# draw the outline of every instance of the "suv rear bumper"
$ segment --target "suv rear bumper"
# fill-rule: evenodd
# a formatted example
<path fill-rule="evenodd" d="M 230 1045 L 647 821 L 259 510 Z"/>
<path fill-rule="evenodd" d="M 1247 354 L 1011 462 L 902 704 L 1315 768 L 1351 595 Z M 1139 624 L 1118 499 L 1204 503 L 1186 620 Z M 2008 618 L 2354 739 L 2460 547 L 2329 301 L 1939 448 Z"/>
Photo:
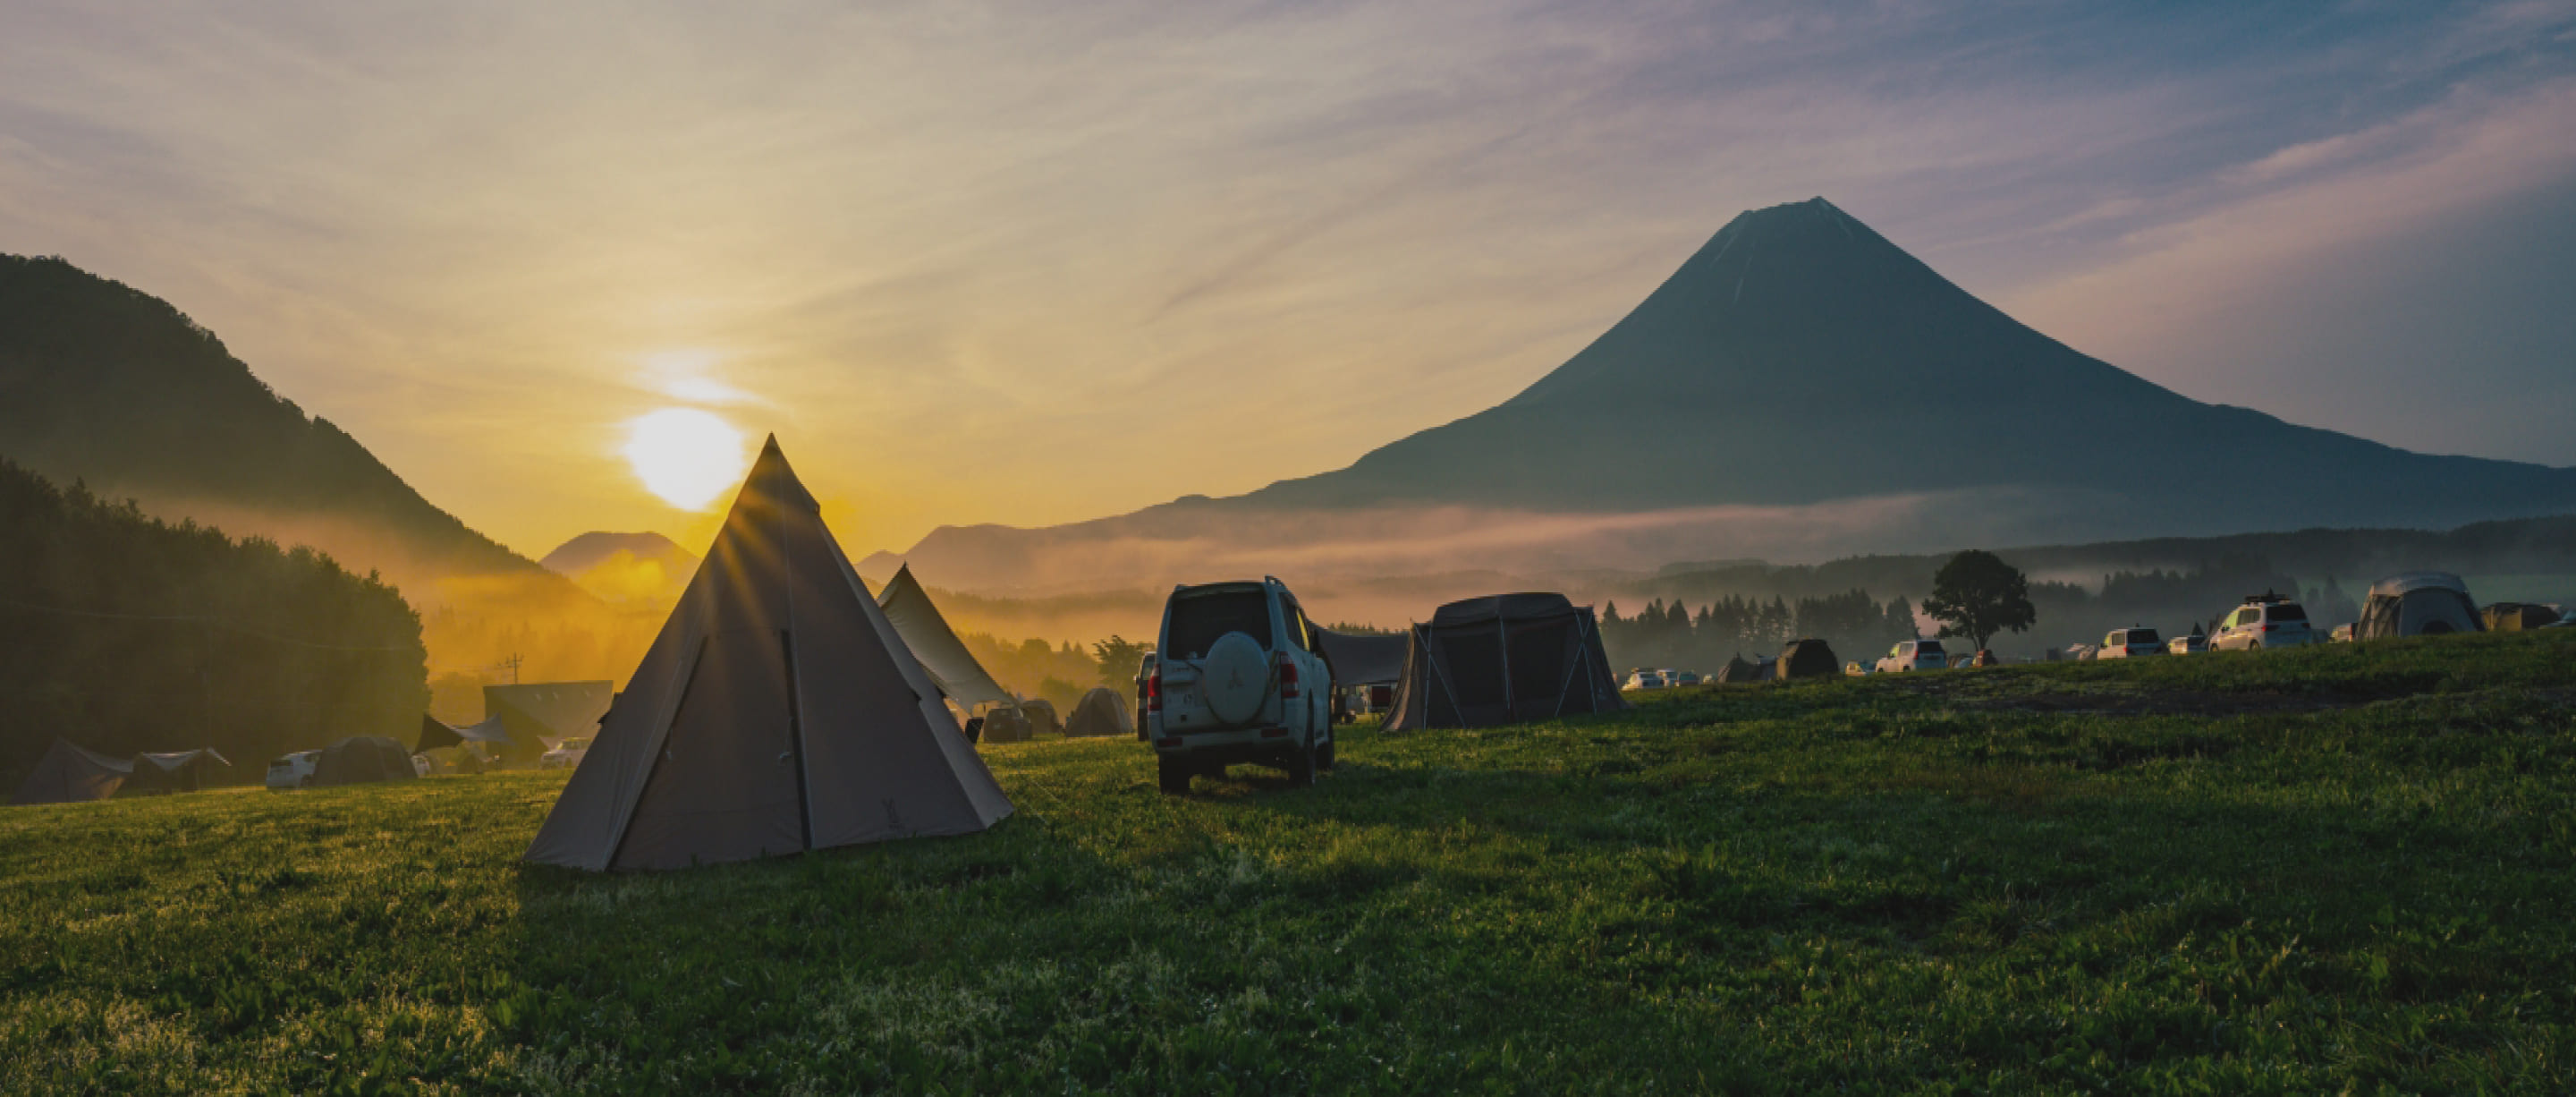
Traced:
<path fill-rule="evenodd" d="M 1196 731 L 1162 735 L 1151 740 L 1156 753 L 1162 756 L 1183 756 L 1215 762 L 1254 761 L 1273 757 L 1291 748 L 1295 742 L 1294 733 L 1285 727 L 1256 727 L 1239 729 Z"/>

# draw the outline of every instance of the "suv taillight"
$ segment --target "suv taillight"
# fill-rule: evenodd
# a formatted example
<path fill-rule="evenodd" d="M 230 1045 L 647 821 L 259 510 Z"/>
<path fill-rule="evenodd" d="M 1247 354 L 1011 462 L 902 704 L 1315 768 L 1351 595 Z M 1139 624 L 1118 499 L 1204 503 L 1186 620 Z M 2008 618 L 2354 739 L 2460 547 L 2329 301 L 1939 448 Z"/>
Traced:
<path fill-rule="evenodd" d="M 1293 658 L 1283 653 L 1280 658 L 1279 676 L 1280 696 L 1283 700 L 1299 697 L 1299 681 L 1297 668 Z"/>
<path fill-rule="evenodd" d="M 2280 626 L 2270 623 L 2266 623 L 2261 626 L 2261 631 L 2265 633 L 2271 633 L 2277 631 Z"/>
<path fill-rule="evenodd" d="M 1163 710 L 1162 675 L 1157 671 L 1148 677 L 1146 685 L 1146 706 L 1148 711 L 1158 712 Z"/>

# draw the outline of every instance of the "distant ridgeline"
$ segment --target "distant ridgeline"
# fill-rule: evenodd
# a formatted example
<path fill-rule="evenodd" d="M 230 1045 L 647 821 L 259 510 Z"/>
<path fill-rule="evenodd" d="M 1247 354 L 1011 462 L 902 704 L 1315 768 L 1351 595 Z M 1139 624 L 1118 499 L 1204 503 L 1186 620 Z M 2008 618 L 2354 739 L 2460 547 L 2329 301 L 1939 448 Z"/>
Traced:
<path fill-rule="evenodd" d="M 66 491 L 0 457 L 0 700 L 0 787 L 13 786 L 58 735 L 110 756 L 214 746 L 235 764 L 215 781 L 255 782 L 271 757 L 356 734 L 386 734 L 408 743 L 427 699 L 420 621 L 392 587 L 348 572 L 306 547 L 286 550 L 258 537 L 236 541 L 208 526 L 160 523 L 130 505 L 106 503 L 77 485 Z"/>

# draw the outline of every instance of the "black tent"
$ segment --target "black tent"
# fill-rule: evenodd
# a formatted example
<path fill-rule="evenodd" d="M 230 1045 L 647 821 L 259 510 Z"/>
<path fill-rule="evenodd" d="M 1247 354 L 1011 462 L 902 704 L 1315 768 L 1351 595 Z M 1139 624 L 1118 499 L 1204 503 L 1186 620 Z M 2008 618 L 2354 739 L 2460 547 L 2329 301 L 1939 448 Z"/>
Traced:
<path fill-rule="evenodd" d="M 1027 722 L 1031 735 L 1043 733 L 1060 733 L 1064 730 L 1061 718 L 1052 702 L 1040 698 L 1021 702 L 1020 709 Z"/>
<path fill-rule="evenodd" d="M 1742 684 L 1760 681 L 1764 677 L 1760 665 L 1746 661 L 1739 655 L 1731 656 L 1728 663 L 1716 676 L 1716 681 L 1723 684 Z"/>
<path fill-rule="evenodd" d="M 202 788 L 204 775 L 215 766 L 230 767 L 232 763 L 212 747 L 186 751 L 138 754 L 133 761 L 133 776 L 127 785 L 127 791 L 192 792 Z"/>
<path fill-rule="evenodd" d="M 96 754 L 58 737 L 9 801 L 15 805 L 82 802 L 108 799 L 132 773 L 133 763 Z"/>
<path fill-rule="evenodd" d="M 1571 604 L 1561 593 L 1535 591 L 1456 601 L 1437 610 L 1430 622 L 1412 627 L 1404 667 L 1385 726 L 1390 731 L 1445 727 L 1478 727 L 1627 708 L 1604 653 L 1593 610 Z"/>
<path fill-rule="evenodd" d="M 1795 640 L 1782 650 L 1775 663 L 1775 673 L 1779 680 L 1838 677 L 1841 673 L 1841 663 L 1823 639 L 1808 638 Z"/>
<path fill-rule="evenodd" d="M 409 752 L 393 739 L 382 736 L 353 736 L 334 743 L 323 749 L 309 782 L 310 786 L 338 785 L 414 779 L 418 776 Z"/>

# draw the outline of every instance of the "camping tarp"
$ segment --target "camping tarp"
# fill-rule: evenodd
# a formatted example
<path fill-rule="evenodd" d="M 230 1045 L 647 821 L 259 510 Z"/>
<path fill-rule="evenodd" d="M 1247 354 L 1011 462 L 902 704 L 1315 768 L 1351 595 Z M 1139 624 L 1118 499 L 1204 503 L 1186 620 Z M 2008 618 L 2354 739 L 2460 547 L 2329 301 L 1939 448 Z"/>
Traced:
<path fill-rule="evenodd" d="M 215 766 L 229 767 L 233 764 L 212 747 L 185 751 L 139 753 L 133 760 L 133 775 L 126 787 L 128 791 L 192 792 L 201 789 L 205 775 Z"/>
<path fill-rule="evenodd" d="M 1719 671 L 1715 678 L 1717 682 L 1724 684 L 1738 684 L 1755 682 L 1763 679 L 1759 665 L 1746 661 L 1739 655 L 1731 656 L 1727 665 Z"/>
<path fill-rule="evenodd" d="M 530 765 L 567 738 L 592 736 L 614 700 L 613 682 L 602 680 L 491 685 L 483 689 L 487 717 L 484 724 L 498 723 L 508 731 L 507 743 L 486 745 L 503 764 Z"/>
<path fill-rule="evenodd" d="M 418 777 L 409 752 L 393 739 L 382 736 L 353 736 L 324 747 L 308 785 L 324 786 L 414 779 Z"/>
<path fill-rule="evenodd" d="M 1106 737 L 1132 735 L 1134 730 L 1130 708 L 1122 694 L 1104 687 L 1093 687 L 1082 696 L 1065 722 L 1065 734 L 1069 737 Z"/>
<path fill-rule="evenodd" d="M 976 661 L 906 565 L 900 568 L 876 597 L 877 605 L 928 677 L 942 692 L 970 710 L 982 704 L 1014 705 L 1015 699 Z"/>
<path fill-rule="evenodd" d="M 2392 576 L 2373 585 L 2354 630 L 2356 640 L 2483 631 L 2482 621 L 2465 585 L 2458 576 L 2445 572 L 2415 571 Z"/>
<path fill-rule="evenodd" d="M 1795 640 L 1782 650 L 1775 663 L 1775 673 L 1780 680 L 1837 677 L 1841 675 L 1841 664 L 1825 640 L 1809 638 Z"/>
<path fill-rule="evenodd" d="M 861 581 L 772 438 L 763 448 L 698 570 L 594 738 L 525 855 L 529 861 L 593 870 L 677 868 L 907 837 L 979 832 L 1013 811 L 933 683 Z"/>
<path fill-rule="evenodd" d="M 1394 731 L 1447 727 L 1478 727 L 1627 708 L 1603 650 L 1594 613 L 1553 592 L 1507 594 L 1457 601 L 1436 610 L 1431 621 L 1412 627 L 1404 671 L 1395 690 L 1385 728 Z"/>
<path fill-rule="evenodd" d="M 413 748 L 415 752 L 447 747 L 456 747 L 468 742 L 482 743 L 499 757 L 512 746 L 511 734 L 500 718 L 492 717 L 474 725 L 460 726 L 448 725 L 432 716 L 424 715 L 420 736 Z"/>
<path fill-rule="evenodd" d="M 2482 621 L 2487 631 L 2524 631 L 2537 629 L 2553 624 L 2562 618 L 2561 613 L 2544 605 L 2508 602 L 2488 605 L 2481 610 Z"/>
<path fill-rule="evenodd" d="M 1410 637 L 1403 633 L 1379 634 L 1353 633 L 1316 628 L 1315 632 L 1337 687 L 1395 684 L 1402 678 Z"/>
<path fill-rule="evenodd" d="M 131 774 L 132 762 L 96 754 L 58 737 L 9 801 L 14 805 L 82 802 L 108 799 Z"/>

